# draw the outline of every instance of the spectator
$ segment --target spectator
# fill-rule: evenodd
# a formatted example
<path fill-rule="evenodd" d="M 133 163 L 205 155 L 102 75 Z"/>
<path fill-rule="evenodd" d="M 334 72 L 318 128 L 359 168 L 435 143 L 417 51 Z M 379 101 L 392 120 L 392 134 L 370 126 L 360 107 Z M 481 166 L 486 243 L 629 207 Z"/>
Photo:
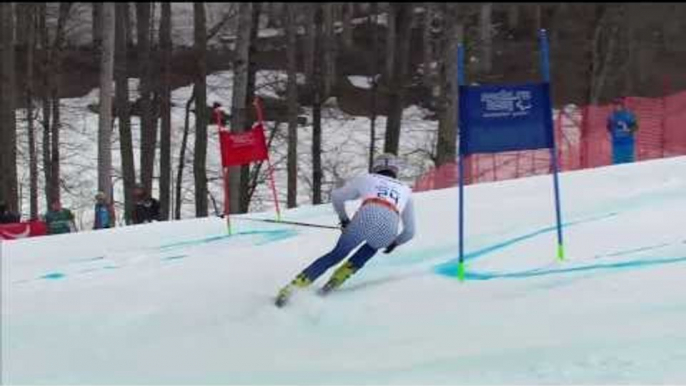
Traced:
<path fill-rule="evenodd" d="M 115 215 L 114 208 L 112 204 L 108 199 L 104 192 L 98 192 L 95 197 L 96 201 L 94 211 L 94 222 L 93 229 L 104 229 L 111 228 L 115 227 Z"/>
<path fill-rule="evenodd" d="M 17 213 L 10 210 L 8 206 L 4 201 L 0 201 L 0 224 L 16 223 L 20 222 L 20 215 Z"/>
<path fill-rule="evenodd" d="M 148 223 L 154 221 L 159 221 L 159 203 L 157 199 L 152 198 L 145 188 L 141 184 L 137 184 L 134 189 L 134 198 L 136 202 L 133 215 L 133 223 L 135 224 Z"/>
<path fill-rule="evenodd" d="M 623 105 L 622 100 L 616 99 L 613 103 L 613 111 L 608 118 L 607 124 L 607 128 L 611 136 L 613 151 L 613 164 L 629 163 L 634 161 L 635 155 L 635 136 L 638 126 L 635 114 Z"/>
<path fill-rule="evenodd" d="M 45 214 L 45 221 L 47 225 L 49 235 L 68 233 L 77 231 L 73 214 L 69 209 L 63 208 L 59 200 L 55 200 L 51 205 L 51 209 Z"/>

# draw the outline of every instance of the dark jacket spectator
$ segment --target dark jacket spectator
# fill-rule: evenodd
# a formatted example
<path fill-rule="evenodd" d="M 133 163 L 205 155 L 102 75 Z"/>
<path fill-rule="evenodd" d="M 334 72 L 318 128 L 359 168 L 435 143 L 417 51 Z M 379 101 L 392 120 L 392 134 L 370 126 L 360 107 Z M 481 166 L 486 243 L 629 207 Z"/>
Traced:
<path fill-rule="evenodd" d="M 142 185 L 137 185 L 134 190 L 134 197 L 136 201 L 133 216 L 133 223 L 136 224 L 147 223 L 155 221 L 159 221 L 159 215 L 160 209 L 158 200 L 152 198 Z"/>
<path fill-rule="evenodd" d="M 17 213 L 9 210 L 8 205 L 4 202 L 0 202 L 0 224 L 16 223 L 20 222 L 20 215 Z"/>
<path fill-rule="evenodd" d="M 115 221 L 116 219 L 113 205 L 109 201 L 106 195 L 102 192 L 98 192 L 95 198 L 96 202 L 94 210 L 94 222 L 93 229 L 102 229 L 111 228 L 115 227 Z"/>

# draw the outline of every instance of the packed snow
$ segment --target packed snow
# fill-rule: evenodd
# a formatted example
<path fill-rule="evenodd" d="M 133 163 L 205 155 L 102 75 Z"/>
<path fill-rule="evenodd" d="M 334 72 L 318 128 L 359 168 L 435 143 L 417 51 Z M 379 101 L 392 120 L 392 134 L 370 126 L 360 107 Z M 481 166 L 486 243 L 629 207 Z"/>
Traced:
<path fill-rule="evenodd" d="M 333 246 L 339 231 L 250 221 L 246 217 L 274 217 L 273 211 L 233 217 L 233 235 L 227 236 L 223 219 L 205 218 L 2 242 L 2 384 L 417 384 L 686 383 L 686 288 L 683 281 L 686 274 L 686 156 L 561 174 L 560 178 L 567 260 L 557 261 L 551 176 L 542 176 L 466 187 L 467 278 L 461 283 L 455 277 L 457 250 L 457 189 L 416 193 L 417 237 L 388 256 L 380 253 L 338 291 L 322 299 L 313 291 L 329 277 L 322 277 L 312 289 L 296 294 L 289 305 L 280 310 L 272 305 L 274 294 L 307 264 Z M 337 219 L 330 205 L 306 206 L 285 212 L 285 220 L 334 225 Z"/>

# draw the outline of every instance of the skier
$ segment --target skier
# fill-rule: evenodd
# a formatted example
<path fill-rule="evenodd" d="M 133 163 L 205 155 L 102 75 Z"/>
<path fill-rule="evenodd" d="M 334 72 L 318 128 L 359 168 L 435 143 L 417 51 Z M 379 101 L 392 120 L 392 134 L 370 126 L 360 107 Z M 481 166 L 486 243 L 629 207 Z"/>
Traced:
<path fill-rule="evenodd" d="M 382 154 L 374 161 L 372 173 L 358 176 L 341 188 L 334 190 L 332 194 L 333 206 L 339 217 L 342 230 L 342 234 L 333 250 L 319 258 L 306 268 L 289 284 L 280 290 L 275 302 L 279 308 L 284 305 L 295 288 L 305 288 L 311 284 L 326 271 L 347 257 L 350 252 L 360 247 L 350 258 L 335 271 L 328 282 L 318 291 L 323 296 L 338 287 L 352 275 L 363 267 L 366 262 L 375 255 L 378 250 L 384 248 L 384 253 L 390 253 L 397 247 L 407 242 L 414 237 L 415 229 L 414 211 L 411 196 L 411 189 L 398 180 L 398 160 L 393 154 Z M 362 198 L 362 205 L 350 221 L 345 209 L 345 201 L 358 199 Z M 403 231 L 398 235 L 399 224 L 402 217 Z"/>
<path fill-rule="evenodd" d="M 94 215 L 95 213 L 93 229 L 98 229 L 115 228 L 115 215 L 113 205 L 109 202 L 105 193 L 103 192 L 98 192 L 95 197 L 96 203 L 94 209 Z"/>

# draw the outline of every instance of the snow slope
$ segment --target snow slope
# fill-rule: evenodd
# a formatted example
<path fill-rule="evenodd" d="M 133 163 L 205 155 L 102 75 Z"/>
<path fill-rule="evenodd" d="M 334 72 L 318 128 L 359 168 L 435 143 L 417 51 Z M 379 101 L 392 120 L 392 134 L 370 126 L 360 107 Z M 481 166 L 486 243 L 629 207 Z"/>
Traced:
<path fill-rule="evenodd" d="M 468 280 L 461 284 L 454 277 L 457 252 L 457 190 L 449 189 L 417 194 L 418 236 L 391 255 L 379 254 L 338 292 L 323 300 L 310 291 L 297 294 L 290 306 L 280 310 L 271 305 L 273 295 L 303 267 L 333 245 L 338 231 L 254 222 L 235 218 L 235 235 L 226 237 L 221 218 L 196 219 L 2 243 L 2 382 L 9 384 L 285 384 L 403 384 L 686 383 L 686 286 L 686 157 L 566 173 L 561 178 L 567 261 L 555 262 L 554 216 L 550 175 L 467 187 Z M 285 219 L 334 225 L 336 218 L 329 204 L 286 212 Z"/>

